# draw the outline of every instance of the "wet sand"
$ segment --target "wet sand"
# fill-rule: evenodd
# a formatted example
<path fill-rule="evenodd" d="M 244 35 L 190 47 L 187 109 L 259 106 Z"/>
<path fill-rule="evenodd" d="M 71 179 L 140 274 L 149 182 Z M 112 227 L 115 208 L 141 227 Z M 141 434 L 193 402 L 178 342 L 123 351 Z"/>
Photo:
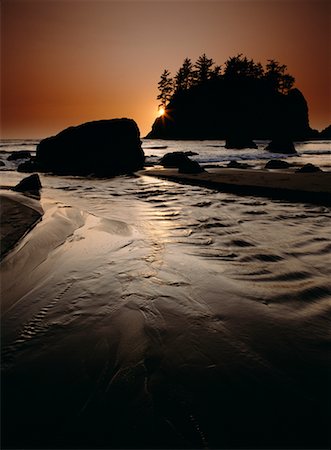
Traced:
<path fill-rule="evenodd" d="M 143 176 L 99 181 L 96 209 L 93 213 L 79 207 L 82 201 L 89 206 L 95 195 L 90 180 L 62 179 L 68 189 L 67 203 L 42 198 L 43 218 L 0 263 L 2 286 L 2 412 L 3 448 L 280 448 L 328 448 L 328 359 L 330 299 L 331 294 L 328 258 L 331 246 L 329 231 L 330 208 L 313 205 L 296 205 L 228 194 Z"/>
<path fill-rule="evenodd" d="M 38 200 L 26 196 L 22 194 L 16 193 L 4 190 L 0 192 L 0 247 L 1 251 L 0 260 L 20 241 L 20 239 L 34 227 L 42 217 L 43 211 L 41 206 Z"/>
<path fill-rule="evenodd" d="M 226 168 L 224 169 L 210 169 L 199 174 L 187 174 L 179 173 L 177 169 L 152 168 L 140 173 L 147 175 L 155 176 L 179 182 L 199 185 L 221 190 L 225 192 L 232 192 L 242 195 L 257 195 L 288 200 L 308 202 L 331 205 L 331 172 L 301 173 L 296 173 L 292 170 L 279 170 L 237 169 Z"/>

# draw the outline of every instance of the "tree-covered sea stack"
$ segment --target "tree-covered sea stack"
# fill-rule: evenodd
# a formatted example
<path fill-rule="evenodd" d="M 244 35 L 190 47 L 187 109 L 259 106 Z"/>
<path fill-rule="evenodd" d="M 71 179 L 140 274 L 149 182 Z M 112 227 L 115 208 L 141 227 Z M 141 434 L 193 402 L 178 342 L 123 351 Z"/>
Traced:
<path fill-rule="evenodd" d="M 164 113 L 156 119 L 147 138 L 180 139 L 225 139 L 236 147 L 236 140 L 249 142 L 253 139 L 273 139 L 279 135 L 287 137 L 292 140 L 300 140 L 315 137 L 318 131 L 310 129 L 307 104 L 300 90 L 293 88 L 295 79 L 288 73 L 286 66 L 270 59 L 265 67 L 241 55 L 229 58 L 222 67 L 217 65 L 203 53 L 194 64 L 187 57 L 173 78 L 168 70 L 164 71 L 158 84 L 159 92 L 158 99 Z"/>

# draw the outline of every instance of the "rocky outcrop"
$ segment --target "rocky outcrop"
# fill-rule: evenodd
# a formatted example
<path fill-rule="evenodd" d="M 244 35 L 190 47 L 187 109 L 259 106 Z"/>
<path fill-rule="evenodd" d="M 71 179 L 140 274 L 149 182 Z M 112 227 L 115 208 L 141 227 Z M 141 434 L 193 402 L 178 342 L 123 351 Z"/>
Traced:
<path fill-rule="evenodd" d="M 270 160 L 266 163 L 265 168 L 268 169 L 283 169 L 291 167 L 291 164 L 286 161 L 280 160 L 274 159 L 276 160 Z"/>
<path fill-rule="evenodd" d="M 197 161 L 194 161 L 189 158 L 188 155 L 197 155 L 193 152 L 182 152 L 171 152 L 166 154 L 160 159 L 159 163 L 166 168 L 178 168 L 178 173 L 185 173 L 190 174 L 203 172 L 204 170 Z"/>
<path fill-rule="evenodd" d="M 204 170 L 197 161 L 193 161 L 188 158 L 188 160 L 184 162 L 179 166 L 178 171 L 179 173 L 188 174 L 196 174 L 204 172 Z"/>
<path fill-rule="evenodd" d="M 160 160 L 159 162 L 163 167 L 168 168 L 178 168 L 182 165 L 186 163 L 190 160 L 187 155 L 183 152 L 169 152 L 171 153 L 166 153 Z"/>
<path fill-rule="evenodd" d="M 42 187 L 39 176 L 38 174 L 34 174 L 32 175 L 27 177 L 20 181 L 16 186 L 12 188 L 13 191 L 20 192 L 39 192 L 39 191 Z"/>
<path fill-rule="evenodd" d="M 61 175 L 78 175 L 112 176 L 131 173 L 144 167 L 144 153 L 141 146 L 139 130 L 135 122 L 131 119 L 122 119 L 102 120 L 85 123 L 78 126 L 67 128 L 55 136 L 44 139 L 38 144 L 35 159 L 19 166 L 19 171 L 39 171 L 50 172 Z"/>
<path fill-rule="evenodd" d="M 301 168 L 296 170 L 297 173 L 309 173 L 322 172 L 322 168 L 321 170 L 318 166 L 316 166 L 310 163 L 308 163 L 301 167 Z"/>
<path fill-rule="evenodd" d="M 293 143 L 289 138 L 280 137 L 274 139 L 266 146 L 265 150 L 266 150 L 272 153 L 291 154 L 295 154 L 297 153 Z"/>
<path fill-rule="evenodd" d="M 30 159 L 31 157 L 31 153 L 28 151 L 16 151 L 18 152 L 14 152 L 6 159 L 9 161 L 16 161 L 22 159 Z"/>
<path fill-rule="evenodd" d="M 308 108 L 305 98 L 298 89 L 291 89 L 286 95 L 272 89 L 266 84 L 258 80 L 251 79 L 239 80 L 215 79 L 217 80 L 209 80 L 204 84 L 175 94 L 167 106 L 164 115 L 156 119 L 146 138 L 157 139 L 225 139 L 232 136 L 248 136 L 252 139 L 270 139 L 279 134 L 280 129 L 293 140 L 302 140 L 316 137 L 316 131 L 311 129 L 309 125 Z"/>

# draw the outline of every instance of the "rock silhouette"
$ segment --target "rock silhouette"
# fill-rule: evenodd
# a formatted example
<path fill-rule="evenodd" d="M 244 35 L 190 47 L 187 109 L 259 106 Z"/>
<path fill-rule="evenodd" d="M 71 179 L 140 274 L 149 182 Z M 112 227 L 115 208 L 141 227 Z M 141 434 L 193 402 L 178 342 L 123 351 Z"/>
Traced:
<path fill-rule="evenodd" d="M 204 172 L 204 170 L 197 161 L 193 161 L 188 158 L 188 160 L 179 165 L 178 170 L 179 173 L 191 174 L 195 174 Z"/>
<path fill-rule="evenodd" d="M 187 155 L 183 152 L 169 152 L 171 153 L 167 153 L 160 159 L 159 163 L 162 165 L 166 168 L 179 168 L 181 164 L 182 165 L 186 163 L 190 160 Z"/>
<path fill-rule="evenodd" d="M 6 159 L 9 161 L 15 161 L 21 159 L 30 159 L 31 157 L 31 153 L 28 151 L 16 151 L 18 152 L 14 152 Z"/>
<path fill-rule="evenodd" d="M 42 187 L 40 179 L 38 174 L 34 174 L 32 175 L 27 177 L 22 180 L 14 187 L 11 189 L 17 192 L 27 192 L 38 193 L 39 191 Z"/>
<path fill-rule="evenodd" d="M 287 168 L 291 167 L 291 164 L 286 161 L 280 160 L 271 160 L 266 163 L 265 168 L 270 169 L 278 169 Z"/>
<path fill-rule="evenodd" d="M 131 173 L 144 167 L 144 153 L 141 147 L 140 135 L 138 127 L 132 119 L 123 118 L 117 119 L 94 121 L 65 129 L 55 136 L 44 139 L 38 144 L 35 159 L 20 165 L 18 171 L 41 171 L 64 175 L 79 175 L 112 176 Z"/>
<path fill-rule="evenodd" d="M 288 138 L 280 137 L 274 139 L 266 146 L 265 150 L 266 150 L 273 153 L 290 154 L 295 154 L 297 153 L 294 146 L 293 141 Z"/>
<path fill-rule="evenodd" d="M 151 131 L 147 134 L 146 138 L 157 139 L 232 139 L 253 139 L 271 139 L 279 134 L 280 130 L 292 140 L 302 140 L 317 137 L 318 132 L 310 128 L 309 123 L 307 103 L 302 93 L 297 88 L 282 89 L 273 85 L 267 77 L 268 73 L 260 74 L 245 73 L 239 74 L 235 72 L 220 74 L 210 73 L 209 78 L 192 85 L 188 88 L 175 90 L 167 103 L 162 106 L 166 112 L 153 123 Z M 250 63 L 239 56 L 238 62 Z"/>
<path fill-rule="evenodd" d="M 314 165 L 310 163 L 308 163 L 301 167 L 301 168 L 296 170 L 297 173 L 309 173 L 322 172 L 322 171 L 319 167 Z"/>

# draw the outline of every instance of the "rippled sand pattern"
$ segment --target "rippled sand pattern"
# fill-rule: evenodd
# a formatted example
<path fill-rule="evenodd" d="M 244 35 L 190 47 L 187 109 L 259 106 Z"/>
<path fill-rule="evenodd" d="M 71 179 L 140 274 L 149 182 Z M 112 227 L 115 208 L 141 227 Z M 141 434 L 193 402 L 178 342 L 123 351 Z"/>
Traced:
<path fill-rule="evenodd" d="M 115 180 L 99 180 L 93 185 L 87 180 L 63 178 L 63 185 L 56 185 L 58 202 L 44 200 L 45 218 L 2 264 L 3 291 L 7 301 L 3 310 L 3 366 L 6 416 L 5 423 L 7 444 L 29 448 L 221 448 L 321 448 L 328 444 L 327 399 L 330 339 L 329 326 L 331 290 L 330 274 L 330 208 L 238 196 L 146 177 L 120 177 Z M 44 177 L 44 197 L 55 195 L 52 177 Z"/>

